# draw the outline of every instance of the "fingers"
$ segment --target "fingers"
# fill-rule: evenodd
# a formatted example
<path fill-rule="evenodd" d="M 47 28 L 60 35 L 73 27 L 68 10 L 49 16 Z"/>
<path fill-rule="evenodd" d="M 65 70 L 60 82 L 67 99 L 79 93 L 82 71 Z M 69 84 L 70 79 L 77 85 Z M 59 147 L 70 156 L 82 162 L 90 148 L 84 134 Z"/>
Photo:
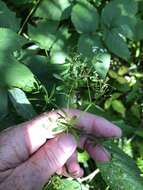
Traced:
<path fill-rule="evenodd" d="M 78 162 L 77 156 L 77 152 L 75 151 L 72 155 L 67 161 L 65 165 L 61 168 L 60 168 L 55 172 L 59 175 L 62 175 L 66 177 L 69 177 L 78 178 L 82 177 L 84 172 L 83 171 L 83 170 L 80 166 Z"/>
<path fill-rule="evenodd" d="M 24 188 L 18 188 L 20 189 L 24 189 L 26 183 L 27 190 L 28 189 L 32 189 L 37 190 L 41 189 L 44 184 L 46 183 L 50 176 L 54 174 L 57 170 L 63 166 L 76 149 L 76 143 L 74 139 L 71 135 L 64 135 L 64 134 L 46 142 L 31 158 L 15 169 L 11 177 L 12 179 L 12 176 L 14 180 L 18 180 L 18 182 L 22 185 L 20 186 Z"/>
<path fill-rule="evenodd" d="M 62 113 L 59 109 L 58 111 L 48 112 L 50 113 L 45 113 L 38 117 L 32 120 L 19 125 L 17 127 L 13 127 L 10 129 L 6 130 L 1 134 L 0 135 L 0 145 L 1 143 L 0 149 L 1 155 L 0 168 L 4 169 L 7 168 L 15 167 L 19 164 L 26 160 L 45 143 L 47 139 L 55 137 L 52 131 L 52 129 L 56 127 L 56 121 L 59 116 L 58 112 Z M 88 133 L 91 133 L 98 136 L 109 137 L 120 137 L 121 135 L 121 130 L 116 126 L 103 118 L 96 116 L 92 114 L 80 111 L 79 110 L 69 109 L 70 110 L 65 110 L 68 115 L 71 116 L 75 116 L 78 118 L 77 123 L 77 127 L 78 127 L 84 130 Z"/>
<path fill-rule="evenodd" d="M 66 165 L 68 172 L 69 173 L 71 177 L 76 178 L 82 177 L 83 175 L 83 171 L 78 162 L 77 155 L 77 153 L 76 150 L 68 160 L 66 163 Z"/>
<path fill-rule="evenodd" d="M 93 134 L 97 136 L 108 137 L 121 137 L 122 133 L 121 129 L 115 125 L 103 118 L 92 114 L 90 113 L 84 112 L 74 109 L 68 109 L 70 110 L 65 109 L 66 113 L 70 116 L 76 116 L 78 118 L 77 121 L 77 127 L 78 127 L 84 130 L 88 133 L 89 133 Z"/>
<path fill-rule="evenodd" d="M 33 165 L 33 161 L 35 165 L 36 162 L 39 167 L 40 165 L 40 170 L 41 168 L 43 172 L 45 169 L 45 172 L 49 177 L 57 171 L 57 169 L 61 168 L 73 153 L 75 151 L 76 147 L 76 143 L 74 138 L 70 135 L 66 134 L 62 134 L 54 139 L 50 140 L 37 152 L 29 159 L 29 163 Z M 46 177 L 47 179 L 47 176 Z"/>
<path fill-rule="evenodd" d="M 111 157 L 110 154 L 102 145 L 98 144 L 96 146 L 92 144 L 87 140 L 84 145 L 84 147 L 90 155 L 94 160 L 102 162 L 106 162 L 110 161 Z"/>
<path fill-rule="evenodd" d="M 14 126 L 5 130 L 1 133 L 0 134 L 0 151 L 1 155 L 0 162 L 0 169 L 4 169 L 8 168 L 15 167 L 19 164 L 28 159 L 30 155 L 34 153 L 36 151 L 45 143 L 47 139 L 53 138 L 52 129 L 52 127 L 54 127 L 49 120 L 49 117 L 52 117 L 52 119 L 57 118 L 57 115 L 55 118 L 56 113 L 53 114 L 52 112 L 50 113 L 45 113 L 37 117 L 30 121 L 21 124 L 16 126 L 17 127 Z"/>

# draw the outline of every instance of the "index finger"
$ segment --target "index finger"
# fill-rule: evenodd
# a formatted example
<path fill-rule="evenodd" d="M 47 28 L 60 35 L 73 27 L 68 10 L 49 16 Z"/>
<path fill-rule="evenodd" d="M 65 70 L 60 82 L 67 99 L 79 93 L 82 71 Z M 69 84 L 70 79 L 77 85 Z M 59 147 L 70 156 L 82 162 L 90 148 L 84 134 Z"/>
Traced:
<path fill-rule="evenodd" d="M 75 116 L 77 117 L 77 122 L 76 127 L 80 128 L 80 129 L 85 131 L 90 134 L 92 134 L 96 136 L 103 137 L 121 137 L 122 133 L 121 129 L 112 123 L 102 117 L 100 117 L 96 115 L 82 111 L 75 109 L 64 109 L 64 110 L 67 114 L 68 115 L 72 117 Z"/>

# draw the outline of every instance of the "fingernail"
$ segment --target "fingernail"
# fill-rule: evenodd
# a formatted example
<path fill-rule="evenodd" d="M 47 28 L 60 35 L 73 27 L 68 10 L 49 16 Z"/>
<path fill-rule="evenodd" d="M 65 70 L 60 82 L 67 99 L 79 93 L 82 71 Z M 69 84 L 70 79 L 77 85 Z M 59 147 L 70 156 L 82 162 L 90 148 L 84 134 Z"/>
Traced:
<path fill-rule="evenodd" d="M 117 135 L 119 137 L 123 136 L 122 135 L 122 131 L 118 126 Z"/>
<path fill-rule="evenodd" d="M 58 140 L 58 143 L 61 148 L 62 148 L 65 153 L 68 152 L 68 153 L 74 151 L 76 147 L 76 142 L 73 136 L 68 134 L 63 134 L 65 135 L 60 136 Z"/>
<path fill-rule="evenodd" d="M 96 145 L 95 152 L 96 150 L 96 160 L 102 162 L 107 162 L 111 160 L 111 156 L 109 152 L 102 146 L 100 145 Z"/>

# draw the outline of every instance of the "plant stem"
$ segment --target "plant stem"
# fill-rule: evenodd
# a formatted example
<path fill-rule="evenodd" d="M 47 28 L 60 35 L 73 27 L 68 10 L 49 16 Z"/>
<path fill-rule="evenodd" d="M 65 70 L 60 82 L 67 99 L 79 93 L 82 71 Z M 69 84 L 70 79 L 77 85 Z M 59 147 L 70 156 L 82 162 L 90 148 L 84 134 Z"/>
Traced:
<path fill-rule="evenodd" d="M 31 16 L 33 14 L 41 0 L 38 0 L 37 2 L 33 7 L 27 16 L 22 25 L 18 33 L 19 35 L 22 34 L 24 28 Z"/>
<path fill-rule="evenodd" d="M 82 183 L 89 180 L 90 182 L 100 171 L 101 170 L 97 169 L 91 173 L 87 176 L 78 180 L 81 184 Z"/>

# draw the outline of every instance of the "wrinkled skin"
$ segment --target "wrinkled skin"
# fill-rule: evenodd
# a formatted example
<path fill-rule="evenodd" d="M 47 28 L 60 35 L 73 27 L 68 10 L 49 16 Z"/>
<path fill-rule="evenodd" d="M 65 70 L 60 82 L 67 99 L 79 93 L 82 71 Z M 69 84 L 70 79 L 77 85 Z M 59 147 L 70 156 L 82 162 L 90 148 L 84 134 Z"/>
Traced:
<path fill-rule="evenodd" d="M 77 161 L 76 149 L 78 145 L 79 146 L 84 149 L 86 149 L 92 158 L 99 161 L 105 162 L 110 160 L 110 156 L 108 152 L 100 145 L 93 146 L 88 140 L 88 138 L 84 136 L 81 137 L 77 145 L 77 143 L 72 135 L 63 133 L 54 135 L 52 129 L 55 127 L 53 123 L 51 123 L 51 119 L 56 120 L 59 116 L 58 111 L 52 111 L 54 112 L 45 113 L 36 118 L 32 120 L 13 127 L 7 129 L 0 133 L 0 190 L 40 190 L 50 177 L 52 175 L 56 172 L 65 176 L 80 177 L 83 175 L 83 171 L 80 167 Z M 109 122 L 103 118 L 87 113 L 76 110 L 71 109 L 69 110 L 65 110 L 68 116 L 76 116 L 78 120 L 76 127 L 82 129 L 88 133 L 91 133 L 97 136 L 106 137 L 121 137 L 121 130 L 116 126 Z"/>

